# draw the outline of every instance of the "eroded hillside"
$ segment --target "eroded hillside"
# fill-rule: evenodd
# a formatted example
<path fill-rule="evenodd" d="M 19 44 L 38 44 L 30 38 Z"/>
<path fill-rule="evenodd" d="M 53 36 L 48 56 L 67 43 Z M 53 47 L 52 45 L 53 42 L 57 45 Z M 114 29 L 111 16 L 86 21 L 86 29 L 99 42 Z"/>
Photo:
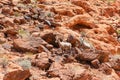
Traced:
<path fill-rule="evenodd" d="M 119 9 L 120 4 L 120 0 L 0 0 L 0 80 L 120 80 L 120 7 Z"/>

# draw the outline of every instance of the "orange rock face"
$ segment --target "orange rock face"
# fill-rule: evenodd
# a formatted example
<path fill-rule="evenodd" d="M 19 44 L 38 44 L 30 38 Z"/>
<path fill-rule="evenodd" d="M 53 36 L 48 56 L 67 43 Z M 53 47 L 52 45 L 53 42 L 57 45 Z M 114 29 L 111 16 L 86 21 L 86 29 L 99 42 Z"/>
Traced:
<path fill-rule="evenodd" d="M 10 57 L 10 55 L 3 55 L 7 57 L 9 57 L 7 59 L 1 59 L 1 62 L 0 63 L 2 64 L 0 65 L 0 71 L 2 72 L 0 73 L 0 78 L 1 80 L 24 80 L 28 78 L 31 76 L 30 70 L 29 69 L 24 70 L 21 66 L 19 66 L 18 64 L 12 62 L 6 61 L 8 59 L 10 60 L 10 59 L 13 60 L 13 56 Z M 14 59 L 15 59 L 14 62 L 18 57 L 14 56 Z M 2 62 L 2 61 L 4 61 Z M 3 63 L 4 62 L 4 63 Z"/>
<path fill-rule="evenodd" d="M 120 80 L 120 7 L 119 9 L 120 4 L 120 0 L 0 0 L 0 80 Z"/>
<path fill-rule="evenodd" d="M 30 74 L 29 70 L 23 70 L 25 71 L 19 70 L 15 70 L 17 71 L 8 72 L 10 73 L 5 74 L 3 80 L 24 80 L 30 76 Z M 24 76 L 21 76 L 22 75 Z"/>

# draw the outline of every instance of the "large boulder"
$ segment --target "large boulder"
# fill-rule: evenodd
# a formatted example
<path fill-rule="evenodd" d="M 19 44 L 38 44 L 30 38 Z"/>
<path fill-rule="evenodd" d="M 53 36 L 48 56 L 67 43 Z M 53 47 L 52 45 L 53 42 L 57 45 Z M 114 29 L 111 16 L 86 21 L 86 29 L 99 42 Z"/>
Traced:
<path fill-rule="evenodd" d="M 33 53 L 37 52 L 41 51 L 40 52 L 44 51 L 43 52 L 48 50 L 43 46 L 41 45 L 46 45 L 47 43 L 45 41 L 38 37 L 31 37 L 33 38 L 23 39 L 15 39 L 13 43 L 14 47 L 14 49 L 15 49 L 19 51 L 26 52 L 35 52 Z"/>
<path fill-rule="evenodd" d="M 0 73 L 1 71 L 0 76 L 0 80 L 24 80 L 30 77 L 31 75 L 30 71 L 28 70 L 30 69 L 24 69 L 19 65 L 15 63 L 8 61 L 5 59 L 3 60 L 1 60 L 0 65 L 1 63 L 0 68 Z"/>
<path fill-rule="evenodd" d="M 30 74 L 31 75 L 29 70 L 14 70 L 16 71 L 12 71 L 5 74 L 3 80 L 24 80 L 28 78 L 29 76 L 30 78 Z"/>

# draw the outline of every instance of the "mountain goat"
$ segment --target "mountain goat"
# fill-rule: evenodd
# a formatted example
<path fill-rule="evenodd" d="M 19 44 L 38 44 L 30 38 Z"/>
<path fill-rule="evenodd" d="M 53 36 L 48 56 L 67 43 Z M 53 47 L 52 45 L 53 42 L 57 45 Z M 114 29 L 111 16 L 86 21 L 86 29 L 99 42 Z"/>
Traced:
<path fill-rule="evenodd" d="M 62 50 L 63 53 L 68 50 L 71 50 L 72 46 L 72 44 L 68 42 L 64 41 L 59 41 L 61 40 L 57 38 L 56 40 L 57 40 L 59 46 Z"/>

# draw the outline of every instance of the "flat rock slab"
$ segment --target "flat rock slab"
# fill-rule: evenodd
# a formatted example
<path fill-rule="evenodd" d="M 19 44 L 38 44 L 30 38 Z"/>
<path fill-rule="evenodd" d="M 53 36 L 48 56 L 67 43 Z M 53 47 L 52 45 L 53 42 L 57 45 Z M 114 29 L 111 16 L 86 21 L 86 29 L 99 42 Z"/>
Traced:
<path fill-rule="evenodd" d="M 47 43 L 45 41 L 38 37 L 31 37 L 33 38 L 23 39 L 15 39 L 13 43 L 14 47 L 14 49 L 19 50 L 17 51 L 28 52 L 26 51 L 31 52 L 38 52 L 38 48 L 42 45 L 46 45 Z M 44 49 L 43 48 L 43 50 L 44 50 Z"/>
<path fill-rule="evenodd" d="M 17 64 L 16 64 L 12 62 L 8 62 L 8 64 L 4 67 L 3 68 L 0 64 L 0 80 L 24 80 L 30 77 L 31 75 L 31 73 L 29 69 L 24 70 L 26 69 L 22 69 L 22 67 Z"/>
<path fill-rule="evenodd" d="M 30 70 L 18 70 L 10 72 L 6 74 L 5 73 L 3 80 L 24 80 L 30 76 L 31 75 L 29 71 Z"/>

